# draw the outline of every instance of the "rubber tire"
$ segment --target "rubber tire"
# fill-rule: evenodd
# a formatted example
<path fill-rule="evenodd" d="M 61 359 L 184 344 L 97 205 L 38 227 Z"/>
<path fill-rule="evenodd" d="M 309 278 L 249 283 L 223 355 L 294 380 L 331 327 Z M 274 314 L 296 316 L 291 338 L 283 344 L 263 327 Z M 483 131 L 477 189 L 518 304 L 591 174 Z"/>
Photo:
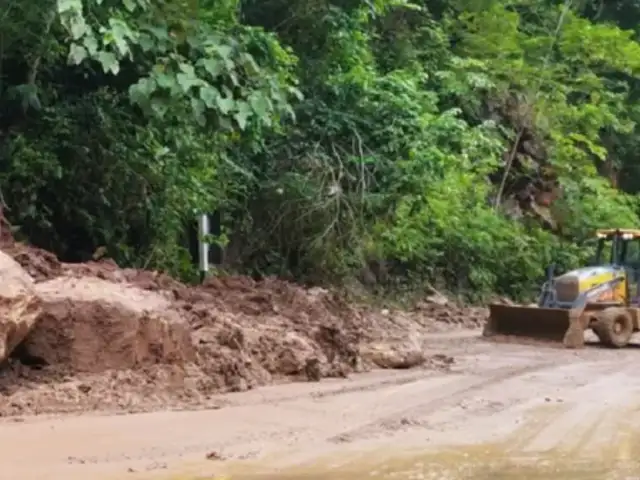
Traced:
<path fill-rule="evenodd" d="M 625 347 L 629 342 L 634 331 L 634 326 L 633 319 L 626 309 L 620 308 L 609 308 L 602 311 L 598 316 L 598 320 L 594 326 L 593 330 L 603 344 L 610 347 L 617 348 Z M 618 326 L 618 331 L 615 330 Z"/>

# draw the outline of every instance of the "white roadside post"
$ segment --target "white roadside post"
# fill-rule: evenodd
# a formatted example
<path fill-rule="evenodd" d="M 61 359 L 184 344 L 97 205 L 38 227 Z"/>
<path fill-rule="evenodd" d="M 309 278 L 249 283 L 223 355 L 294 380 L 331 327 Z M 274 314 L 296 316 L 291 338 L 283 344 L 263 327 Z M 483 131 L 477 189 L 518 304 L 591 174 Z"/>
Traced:
<path fill-rule="evenodd" d="M 199 261 L 200 279 L 202 283 L 209 273 L 209 249 L 210 245 L 204 240 L 210 234 L 209 221 L 209 217 L 205 214 L 200 214 L 198 218 L 198 231 Z"/>

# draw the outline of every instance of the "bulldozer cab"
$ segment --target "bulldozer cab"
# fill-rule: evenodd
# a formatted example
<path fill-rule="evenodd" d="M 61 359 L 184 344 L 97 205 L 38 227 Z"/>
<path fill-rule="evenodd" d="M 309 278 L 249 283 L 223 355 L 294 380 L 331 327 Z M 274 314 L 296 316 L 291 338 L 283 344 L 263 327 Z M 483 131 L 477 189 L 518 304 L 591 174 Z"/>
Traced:
<path fill-rule="evenodd" d="M 595 265 L 609 265 L 620 268 L 625 270 L 627 281 L 627 293 L 626 297 L 630 305 L 640 305 L 640 230 L 618 230 L 601 230 L 597 231 L 596 236 L 598 240 L 594 262 Z"/>
<path fill-rule="evenodd" d="M 595 234 L 598 241 L 593 265 L 613 265 L 624 266 L 638 259 L 638 244 L 640 240 L 640 231 L 626 230 L 600 230 Z"/>

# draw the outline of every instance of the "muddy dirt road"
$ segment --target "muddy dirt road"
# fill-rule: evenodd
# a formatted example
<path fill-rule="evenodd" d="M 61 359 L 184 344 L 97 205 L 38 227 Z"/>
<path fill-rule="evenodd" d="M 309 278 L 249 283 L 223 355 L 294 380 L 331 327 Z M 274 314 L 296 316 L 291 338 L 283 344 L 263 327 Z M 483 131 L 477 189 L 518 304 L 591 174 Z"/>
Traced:
<path fill-rule="evenodd" d="M 479 338 L 477 330 L 432 335 L 425 344 L 432 350 L 457 359 L 450 373 L 431 370 L 381 371 L 355 375 L 346 380 L 328 379 L 318 383 L 301 383 L 267 387 L 217 398 L 220 408 L 215 410 L 110 416 L 85 416 L 11 420 L 0 425 L 1 479 L 172 478 L 211 478 L 228 473 L 233 478 L 252 478 L 256 473 L 272 475 L 266 478 L 365 479 L 376 473 L 377 478 L 639 478 L 640 428 L 640 376 L 637 371 L 640 348 L 613 351 L 591 346 L 578 352 L 545 347 L 489 343 Z M 534 462 L 539 462 L 535 470 L 524 470 Z"/>

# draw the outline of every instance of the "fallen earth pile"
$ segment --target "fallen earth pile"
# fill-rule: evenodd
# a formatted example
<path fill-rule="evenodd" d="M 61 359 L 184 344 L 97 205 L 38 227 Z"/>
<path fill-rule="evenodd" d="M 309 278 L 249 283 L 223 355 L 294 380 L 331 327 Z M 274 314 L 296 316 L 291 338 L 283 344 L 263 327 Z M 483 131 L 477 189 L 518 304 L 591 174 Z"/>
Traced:
<path fill-rule="evenodd" d="M 79 264 L 64 264 L 48 252 L 8 240 L 0 246 L 0 360 L 5 360 L 0 372 L 0 415 L 106 410 L 142 411 L 159 408 L 197 408 L 218 406 L 221 392 L 241 391 L 268 384 L 291 380 L 317 381 L 325 377 L 346 377 L 351 373 L 372 368 L 411 368 L 417 366 L 446 369 L 453 359 L 427 355 L 422 348 L 419 334 L 459 326 L 478 326 L 484 315 L 484 310 L 455 307 L 442 298 L 428 298 L 412 312 L 390 311 L 352 306 L 338 294 L 321 288 L 306 288 L 277 279 L 253 280 L 245 276 L 212 277 L 199 286 L 188 286 L 157 272 L 120 268 L 109 260 Z"/>

